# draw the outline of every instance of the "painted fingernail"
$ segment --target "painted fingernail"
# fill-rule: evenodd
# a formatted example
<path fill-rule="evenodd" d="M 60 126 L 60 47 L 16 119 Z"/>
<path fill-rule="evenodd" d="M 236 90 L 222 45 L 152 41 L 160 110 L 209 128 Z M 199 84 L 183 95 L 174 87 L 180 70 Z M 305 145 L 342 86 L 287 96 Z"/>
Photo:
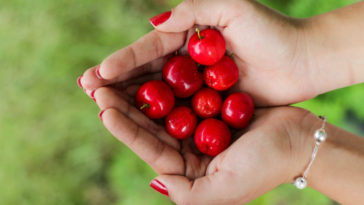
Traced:
<path fill-rule="evenodd" d="M 99 114 L 99 119 L 100 117 L 101 121 L 103 121 L 103 117 L 102 116 L 105 110 L 102 110 Z"/>
<path fill-rule="evenodd" d="M 171 11 L 166 11 L 168 12 L 165 12 L 151 18 L 150 17 L 150 21 L 153 26 L 157 26 L 165 22 L 169 19 L 171 15 Z"/>
<path fill-rule="evenodd" d="M 98 65 L 95 71 L 96 77 L 100 79 L 104 79 L 101 77 L 100 70 L 100 65 Z"/>
<path fill-rule="evenodd" d="M 96 98 L 94 96 L 96 89 L 94 90 L 90 93 L 91 98 L 96 102 Z"/>
<path fill-rule="evenodd" d="M 151 187 L 155 190 L 167 196 L 169 196 L 167 188 L 159 181 L 155 179 L 153 179 L 150 184 L 150 188 Z"/>
<path fill-rule="evenodd" d="M 83 88 L 81 81 L 83 76 L 82 74 L 79 78 L 78 76 L 77 83 L 80 88 Z"/>

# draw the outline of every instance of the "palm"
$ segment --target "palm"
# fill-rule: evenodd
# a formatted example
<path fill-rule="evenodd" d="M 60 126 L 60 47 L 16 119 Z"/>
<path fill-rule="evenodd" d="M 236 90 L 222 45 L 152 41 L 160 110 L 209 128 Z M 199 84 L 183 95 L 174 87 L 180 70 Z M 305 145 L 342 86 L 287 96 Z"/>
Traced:
<path fill-rule="evenodd" d="M 99 105 L 103 105 L 101 109 L 112 107 L 119 107 L 123 104 L 119 101 L 126 101 L 128 109 L 128 115 L 133 116 L 132 120 L 138 127 L 142 128 L 159 141 L 153 140 L 152 144 L 159 149 L 166 149 L 168 146 L 168 160 L 163 159 L 163 167 L 151 164 L 160 156 L 146 155 L 142 154 L 141 158 L 151 165 L 158 174 L 178 174 L 186 176 L 191 179 L 194 179 L 203 176 L 207 170 L 218 170 L 219 163 L 217 163 L 219 157 L 211 162 L 211 158 L 199 154 L 196 150 L 191 139 L 182 141 L 178 141 L 169 136 L 165 131 L 163 127 L 150 120 L 140 112 L 133 106 L 133 96 L 140 85 L 148 80 L 157 79 L 161 79 L 161 70 L 163 65 L 173 52 L 178 49 L 179 53 L 183 54 L 187 54 L 186 46 L 190 35 L 194 34 L 194 28 L 187 31 L 176 35 L 171 34 L 174 41 L 179 42 L 175 35 L 183 36 L 184 40 L 174 45 L 170 45 L 169 50 L 162 50 L 169 53 L 165 56 L 134 68 L 115 79 L 111 80 L 109 87 L 118 88 L 112 91 L 107 91 L 108 95 L 112 92 L 118 92 L 117 90 L 124 90 L 128 92 L 129 96 L 123 95 L 124 98 L 109 99 L 104 102 L 97 101 Z M 293 73 L 289 71 L 289 61 L 278 60 L 279 63 L 270 65 L 265 61 L 261 59 L 266 57 L 259 56 L 260 51 L 250 52 L 243 52 L 252 50 L 254 43 L 249 45 L 244 42 L 234 41 L 230 41 L 239 31 L 226 28 L 222 29 L 218 28 L 226 38 L 228 50 L 234 53 L 234 58 L 240 70 L 240 80 L 233 89 L 248 92 L 255 97 L 254 100 L 260 104 L 265 105 L 279 103 L 273 99 L 277 99 L 288 102 L 287 95 L 277 96 L 277 94 L 281 94 L 280 89 L 293 90 L 293 86 L 286 86 L 290 84 L 289 80 L 279 79 L 274 77 L 280 72 L 279 76 L 287 76 L 287 79 L 293 79 L 288 76 Z M 277 59 L 282 58 L 271 54 L 270 58 Z M 150 35 L 160 34 L 159 32 L 153 31 Z M 136 65 L 141 64 L 141 62 L 130 63 Z M 160 154 L 163 151 L 157 150 L 156 153 Z M 155 52 L 160 54 L 161 50 Z M 266 98 L 259 98 L 264 95 Z M 139 52 L 134 49 L 134 53 Z"/>
<path fill-rule="evenodd" d="M 147 163 L 160 175 L 172 175 L 185 176 L 188 180 L 196 181 L 194 186 L 201 186 L 200 181 L 208 176 L 218 186 L 209 188 L 221 190 L 221 194 L 215 197 L 235 196 L 242 194 L 242 187 L 245 187 L 246 200 L 250 200 L 273 188 L 283 182 L 287 182 L 292 176 L 288 173 L 294 173 L 290 169 L 290 153 L 291 148 L 290 139 L 291 134 L 287 126 L 298 125 L 307 112 L 297 108 L 281 108 L 257 109 L 255 118 L 247 129 L 234 134 L 235 142 L 226 150 L 214 158 L 209 157 L 201 154 L 195 149 L 193 137 L 182 141 L 178 141 L 167 134 L 163 126 L 145 116 L 142 112 L 133 106 L 133 95 L 128 95 L 113 88 L 105 87 L 97 90 L 95 94 L 100 108 L 106 110 L 103 116 L 105 126 L 113 135 L 130 148 L 143 160 Z M 226 186 L 230 187 L 228 193 L 224 193 Z M 218 176 L 224 181 L 214 178 Z"/>
<path fill-rule="evenodd" d="M 278 32 L 260 36 L 241 36 L 247 28 L 235 25 L 234 22 L 242 20 L 238 18 L 228 27 L 222 28 L 217 27 L 225 37 L 228 51 L 233 54 L 233 57 L 239 69 L 240 76 L 238 82 L 232 90 L 247 92 L 251 95 L 258 106 L 264 106 L 289 104 L 301 101 L 312 97 L 312 87 L 306 86 L 311 84 L 308 76 L 302 74 L 308 72 L 306 66 L 305 58 L 296 51 L 298 46 L 294 42 L 299 38 L 298 34 L 292 35 L 290 22 L 286 22 L 286 25 L 281 29 L 285 29 L 286 37 Z M 89 92 L 94 89 L 102 86 L 116 84 L 125 84 L 125 81 L 133 82 L 137 78 L 143 75 L 154 73 L 156 78 L 161 78 L 159 73 L 169 56 L 178 50 L 180 54 L 188 54 L 186 49 L 189 37 L 194 33 L 194 28 L 187 31 L 178 33 L 162 33 L 154 30 L 130 46 L 116 52 L 105 60 L 102 65 L 101 72 L 106 79 L 101 80 L 96 77 L 95 72 L 95 67 L 85 72 L 84 77 L 83 84 Z M 254 25 L 254 27 L 250 27 L 251 33 L 267 33 L 265 25 Z M 261 51 L 257 45 L 264 45 L 264 52 Z M 161 46 L 158 42 L 166 41 Z"/>
<path fill-rule="evenodd" d="M 285 105 L 304 100 L 313 96 L 310 95 L 309 79 L 305 54 L 299 52 L 303 50 L 303 45 L 299 45 L 303 36 L 302 32 L 298 32 L 293 20 L 285 19 L 277 20 L 277 18 L 282 18 L 274 13 L 269 13 L 263 22 L 254 20 L 248 21 L 245 16 L 239 17 L 230 22 L 228 26 L 221 30 L 227 42 L 229 48 L 234 54 L 235 60 L 240 70 L 240 75 L 239 82 L 234 89 L 241 91 L 246 91 L 252 95 L 256 104 L 261 106 L 276 105 Z"/>
<path fill-rule="evenodd" d="M 230 148 L 221 155 L 219 155 L 213 159 L 200 153 L 195 147 L 193 137 L 185 140 L 177 140 L 172 137 L 166 132 L 162 121 L 155 121 L 151 120 L 134 106 L 134 97 L 136 89 L 145 81 L 149 80 L 153 75 L 134 80 L 135 84 L 130 84 L 124 89 L 115 89 L 116 85 L 112 87 L 105 87 L 97 90 L 96 95 L 98 105 L 103 109 L 114 108 L 118 112 L 114 112 L 114 118 L 111 124 L 105 122 L 106 127 L 121 141 L 131 148 L 159 174 L 177 174 L 186 176 L 191 179 L 199 178 L 207 173 L 210 174 L 217 170 L 231 166 L 227 165 L 221 166 L 221 164 L 232 160 L 224 157 L 229 152 L 228 157 L 241 156 L 241 153 L 233 153 L 239 150 Z M 276 128 L 282 128 L 282 126 L 277 126 L 276 118 L 278 111 L 272 112 L 268 110 L 258 110 L 256 117 L 245 134 L 244 139 L 239 137 L 244 134 L 241 130 L 233 134 L 233 139 L 237 139 L 236 143 L 242 140 L 249 140 L 248 136 L 259 139 L 251 134 L 256 132 L 269 134 L 273 133 L 278 136 L 282 137 L 287 137 L 283 131 Z M 278 115 L 281 124 L 288 117 Z M 273 137 L 268 140 L 276 140 L 280 142 L 287 142 L 287 138 L 278 140 Z M 275 147 L 276 150 L 281 150 L 281 147 Z M 284 108 L 277 108 L 271 110 L 278 110 Z"/>
<path fill-rule="evenodd" d="M 194 28 L 185 32 L 165 34 L 157 31 L 153 31 L 140 40 L 128 48 L 132 49 L 122 49 L 109 57 L 103 62 L 110 62 L 109 68 L 117 66 L 116 72 L 120 72 L 117 77 L 110 80 L 103 80 L 95 79 L 90 85 L 97 88 L 104 85 L 128 92 L 129 96 L 123 95 L 124 98 L 114 96 L 115 99 L 96 100 L 102 109 L 113 107 L 123 107 L 121 101 L 127 101 L 128 105 L 123 105 L 130 108 L 126 112 L 128 117 L 132 119 L 137 131 L 130 131 L 133 135 L 140 133 L 140 127 L 144 132 L 148 132 L 148 139 L 153 146 L 156 147 L 154 154 L 143 154 L 146 150 L 136 150 L 136 153 L 154 169 L 158 174 L 173 174 L 184 175 L 191 179 L 195 179 L 220 168 L 221 157 L 216 157 L 213 161 L 208 157 L 200 155 L 196 150 L 191 139 L 180 142 L 174 139 L 167 134 L 162 126 L 150 120 L 133 106 L 133 96 L 140 84 L 152 79 L 161 79 L 161 69 L 171 54 L 177 50 L 182 54 L 187 54 L 186 46 L 190 35 L 194 34 Z M 291 71 L 291 52 L 287 51 L 287 55 L 280 55 L 273 52 L 268 52 L 268 56 L 261 56 L 259 51 L 253 48 L 257 42 L 254 42 L 254 38 L 247 41 L 229 40 L 232 39 L 240 39 L 236 36 L 242 28 L 236 27 L 233 29 L 228 27 L 224 28 L 218 28 L 222 33 L 226 40 L 228 50 L 234 54 L 234 59 L 240 70 L 240 76 L 239 81 L 233 89 L 250 93 L 254 98 L 255 102 L 261 105 L 267 105 L 285 103 L 289 103 L 298 99 L 290 93 L 295 93 L 297 89 L 297 84 L 290 82 L 296 78 L 296 73 Z M 161 45 L 153 45 L 154 53 L 149 53 L 145 59 L 132 58 L 135 62 L 129 62 L 131 53 L 146 53 L 142 49 L 146 42 L 157 37 L 160 38 L 165 38 L 167 42 L 172 42 L 165 48 L 161 49 Z M 269 39 L 261 37 L 264 41 L 277 41 L 274 35 L 269 37 Z M 95 75 L 94 67 L 84 74 Z M 164 56 L 146 63 L 142 60 L 152 59 L 161 55 Z M 128 145 L 122 135 L 119 139 Z M 107 90 L 105 95 L 111 95 L 110 92 L 118 92 Z M 128 59 L 129 61 L 120 61 L 121 58 Z M 117 137 L 120 133 L 112 132 Z M 277 63 L 267 63 L 272 61 L 277 61 Z M 101 93 L 99 90 L 108 88 L 100 88 L 97 93 Z M 122 71 L 120 67 L 127 67 Z M 260 29 L 259 25 L 255 29 Z M 164 155 L 161 153 L 169 153 Z"/>
<path fill-rule="evenodd" d="M 183 162 L 181 163 L 181 167 L 183 167 L 182 175 L 187 177 L 190 179 L 195 179 L 204 176 L 206 172 L 206 170 L 209 165 L 211 161 L 211 157 L 210 157 L 203 155 L 197 151 L 194 145 L 193 137 L 180 142 L 181 147 L 180 150 L 176 150 L 176 154 L 180 155 L 183 159 Z"/>
<path fill-rule="evenodd" d="M 239 69 L 240 76 L 238 82 L 231 91 L 237 91 L 248 92 L 254 99 L 256 105 L 260 106 L 283 105 L 302 101 L 312 97 L 309 93 L 312 93 L 308 85 L 310 85 L 309 78 L 301 74 L 308 73 L 304 56 L 297 52 L 299 46 L 296 41 L 300 38 L 301 33 L 296 32 L 292 26 L 294 23 L 287 20 L 280 22 L 281 26 L 278 30 L 272 32 L 267 28 L 265 24 L 255 24 L 251 27 L 247 28 L 235 22 L 244 22 L 243 16 L 231 22 L 229 26 L 223 28 L 219 27 L 214 28 L 220 30 L 226 41 L 228 53 L 232 55 Z M 185 32 L 186 38 L 178 51 L 183 54 L 188 55 L 187 47 L 190 36 L 195 33 L 195 29 L 190 29 Z M 264 52 L 258 49 L 256 45 L 264 45 Z M 155 71 L 161 71 L 163 64 L 153 64 L 160 66 Z M 208 27 L 204 26 L 198 26 L 201 30 Z M 243 32 L 249 29 L 250 33 Z M 264 35 L 269 31 L 270 35 Z M 259 35 L 251 35 L 251 33 L 257 34 Z"/>
<path fill-rule="evenodd" d="M 120 140 L 131 148 L 159 174 L 176 174 L 186 176 L 191 179 L 195 179 L 204 175 L 212 158 L 200 154 L 195 148 L 193 138 L 182 140 L 177 140 L 172 137 L 166 132 L 162 121 L 152 121 L 134 106 L 134 98 L 136 89 L 145 81 L 155 77 L 152 75 L 135 79 L 129 83 L 128 81 L 122 85 L 117 83 L 110 86 L 98 89 L 95 94 L 97 102 L 101 109 L 114 108 L 128 118 L 117 118 L 110 127 L 106 123 L 106 127 Z M 127 94 L 126 89 L 129 93 Z"/>
<path fill-rule="evenodd" d="M 290 108 L 276 108 L 257 111 L 255 120 L 251 124 L 245 133 L 235 133 L 234 137 L 238 139 L 225 151 L 212 159 L 199 153 L 195 148 L 192 138 L 182 141 L 178 141 L 167 134 L 163 125 L 151 120 L 133 106 L 133 97 L 140 84 L 152 79 L 161 79 L 161 69 L 171 54 L 178 50 L 183 54 L 187 54 L 186 47 L 189 37 L 195 30 L 186 30 L 197 23 L 208 25 L 217 25 L 213 28 L 219 29 L 225 38 L 228 51 L 234 54 L 234 59 L 240 71 L 239 81 L 232 90 L 248 92 L 253 98 L 257 106 L 284 105 L 300 101 L 312 97 L 309 91 L 313 88 L 305 85 L 311 85 L 306 66 L 309 62 L 305 60 L 308 55 L 300 52 L 306 49 L 296 42 L 302 42 L 302 32 L 298 32 L 298 24 L 251 1 L 237 1 L 231 0 L 214 15 L 202 10 L 194 11 L 194 15 L 178 16 L 192 11 L 200 6 L 192 7 L 193 3 L 203 3 L 208 4 L 215 1 L 187 1 L 175 10 L 175 20 L 169 19 L 170 25 L 160 26 L 129 46 L 114 53 L 105 59 L 100 66 L 96 66 L 87 70 L 84 74 L 81 83 L 88 94 L 95 90 L 96 101 L 101 110 L 106 110 L 103 115 L 105 126 L 114 136 L 129 147 L 143 160 L 147 163 L 160 175 L 183 176 L 186 183 L 193 182 L 189 187 L 196 195 L 201 194 L 200 189 L 212 188 L 212 193 L 220 193 L 215 196 L 223 201 L 225 196 L 237 199 L 242 197 L 237 195 L 243 191 L 248 194 L 247 199 L 256 197 L 286 180 L 281 177 L 286 177 L 288 164 L 282 165 L 279 160 L 287 162 L 287 151 L 290 139 L 287 129 L 282 121 L 289 124 L 293 118 L 297 120 L 297 113 L 283 111 Z M 294 113 L 290 117 L 279 113 Z M 208 187 L 206 181 L 217 186 Z M 178 9 L 184 12 L 177 12 Z"/>

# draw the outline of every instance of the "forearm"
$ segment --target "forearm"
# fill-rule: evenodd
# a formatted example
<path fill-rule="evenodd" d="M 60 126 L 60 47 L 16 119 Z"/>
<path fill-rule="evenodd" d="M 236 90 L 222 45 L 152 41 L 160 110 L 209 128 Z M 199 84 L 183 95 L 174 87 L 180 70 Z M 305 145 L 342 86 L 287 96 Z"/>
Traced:
<path fill-rule="evenodd" d="M 311 58 L 310 62 L 310 66 L 315 79 L 316 89 L 319 94 L 342 87 L 364 82 L 364 1 L 321 15 L 312 18 L 308 20 L 309 34 L 307 45 L 308 58 Z"/>
<path fill-rule="evenodd" d="M 317 190 L 331 198 L 343 204 L 361 204 L 364 199 L 364 138 L 357 136 L 330 124 L 326 124 L 326 129 L 328 136 L 326 141 L 321 144 L 316 158 L 311 169 L 308 174 L 308 186 Z M 303 163 L 308 161 L 313 149 L 314 142 L 313 135 L 314 131 L 320 127 L 322 121 L 317 119 L 311 119 L 312 125 L 305 139 L 305 148 L 302 152 L 299 170 L 303 170 L 307 164 Z"/>
<path fill-rule="evenodd" d="M 320 149 L 315 166 L 313 166 L 309 178 L 312 188 L 316 189 L 324 194 L 337 201 L 344 204 L 362 204 L 364 197 L 364 139 L 347 132 L 331 125 L 327 125 L 327 129 L 328 137 L 327 142 L 323 143 Z"/>

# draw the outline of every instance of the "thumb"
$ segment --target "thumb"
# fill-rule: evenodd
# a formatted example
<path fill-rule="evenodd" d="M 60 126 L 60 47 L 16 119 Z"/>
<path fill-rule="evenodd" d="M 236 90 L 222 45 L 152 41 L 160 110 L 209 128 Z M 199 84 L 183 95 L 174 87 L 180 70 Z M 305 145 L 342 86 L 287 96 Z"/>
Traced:
<path fill-rule="evenodd" d="M 231 19 L 242 13 L 242 8 L 245 8 L 246 1 L 236 0 L 185 0 L 176 7 L 169 11 L 156 16 L 150 19 L 151 24 L 158 30 L 164 32 L 181 32 L 187 30 L 197 24 L 201 25 L 216 26 L 224 27 L 228 25 Z"/>
<path fill-rule="evenodd" d="M 213 174 L 202 177 L 194 180 L 190 180 L 184 176 L 172 175 L 163 175 L 159 176 L 151 181 L 150 186 L 161 193 L 169 196 L 171 200 L 178 204 L 225 204 L 228 202 L 230 203 L 227 198 L 233 199 L 235 194 L 237 194 L 233 191 L 238 189 L 232 189 L 233 181 L 228 179 L 228 176 L 221 171 Z"/>

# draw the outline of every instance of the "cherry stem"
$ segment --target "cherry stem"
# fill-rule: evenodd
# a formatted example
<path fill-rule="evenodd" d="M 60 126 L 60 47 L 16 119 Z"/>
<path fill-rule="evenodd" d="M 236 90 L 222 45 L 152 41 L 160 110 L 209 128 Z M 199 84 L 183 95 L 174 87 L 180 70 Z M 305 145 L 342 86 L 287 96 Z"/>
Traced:
<path fill-rule="evenodd" d="M 138 109 L 142 110 L 146 108 L 150 107 L 150 105 L 146 103 L 144 104 Z"/>
<path fill-rule="evenodd" d="M 203 36 L 201 36 L 200 31 L 197 27 L 195 30 L 197 33 L 199 39 L 202 40 L 203 38 Z"/>

